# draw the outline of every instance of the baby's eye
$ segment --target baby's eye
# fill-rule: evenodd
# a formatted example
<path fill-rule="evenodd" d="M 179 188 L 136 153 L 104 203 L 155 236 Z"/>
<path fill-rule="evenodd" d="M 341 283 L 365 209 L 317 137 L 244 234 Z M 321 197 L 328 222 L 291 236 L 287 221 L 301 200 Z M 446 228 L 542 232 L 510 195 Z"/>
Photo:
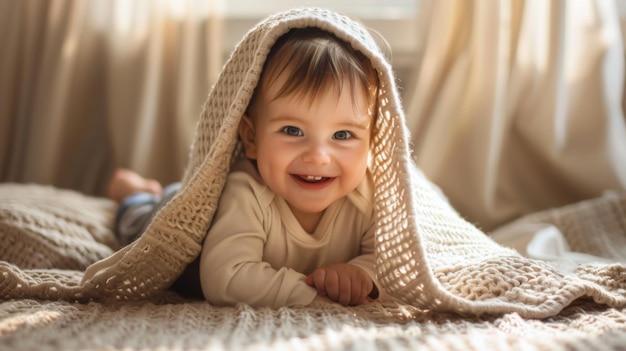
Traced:
<path fill-rule="evenodd" d="M 281 131 L 284 133 L 288 135 L 295 136 L 302 136 L 303 134 L 302 130 L 300 128 L 292 126 L 286 126 L 281 129 Z"/>
<path fill-rule="evenodd" d="M 343 130 L 344 131 L 338 131 L 334 133 L 333 138 L 333 139 L 342 140 L 346 140 L 352 138 L 353 136 L 351 132 Z"/>

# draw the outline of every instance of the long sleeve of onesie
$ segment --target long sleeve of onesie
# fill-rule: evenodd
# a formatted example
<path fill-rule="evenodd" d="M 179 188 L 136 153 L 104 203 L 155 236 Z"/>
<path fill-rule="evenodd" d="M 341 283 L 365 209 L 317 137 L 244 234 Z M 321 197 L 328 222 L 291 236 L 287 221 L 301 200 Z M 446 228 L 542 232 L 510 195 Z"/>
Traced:
<path fill-rule="evenodd" d="M 316 295 L 316 290 L 306 284 L 304 275 L 291 268 L 281 267 L 276 269 L 262 259 L 269 233 L 277 224 L 275 218 L 268 218 L 268 208 L 274 195 L 263 187 L 257 186 L 244 171 L 230 174 L 226 187 L 222 194 L 216 216 L 204 243 L 200 266 L 201 283 L 203 292 L 208 302 L 218 305 L 232 305 L 241 302 L 254 306 L 268 306 L 272 307 L 306 305 L 312 302 Z"/>
<path fill-rule="evenodd" d="M 306 275 L 311 273 L 317 268 L 334 263 L 349 263 L 363 268 L 381 291 L 375 275 L 374 231 L 370 196 L 371 188 L 368 182 L 363 182 L 356 191 L 330 205 L 325 212 L 313 233 L 307 233 L 298 222 L 285 200 L 278 197 L 264 184 L 251 162 L 245 160 L 237 163 L 229 176 L 220 200 L 213 223 L 205 240 L 200 265 L 201 284 L 206 300 L 217 305 L 233 305 L 237 303 L 246 303 L 253 306 L 269 306 L 273 307 L 303 305 L 310 304 L 317 294 L 316 290 L 305 283 Z"/>

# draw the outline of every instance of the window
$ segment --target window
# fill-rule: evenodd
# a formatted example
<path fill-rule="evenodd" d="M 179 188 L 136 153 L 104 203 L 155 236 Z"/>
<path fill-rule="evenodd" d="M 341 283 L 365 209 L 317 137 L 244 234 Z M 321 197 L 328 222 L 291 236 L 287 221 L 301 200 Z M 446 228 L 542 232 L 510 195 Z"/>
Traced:
<path fill-rule="evenodd" d="M 219 7 L 219 14 L 222 19 L 223 37 L 222 35 L 225 59 L 243 37 L 257 22 L 271 14 L 291 8 L 305 6 L 324 7 L 347 15 L 362 22 L 367 26 L 377 30 L 390 44 L 393 55 L 393 66 L 401 83 L 408 80 L 407 76 L 415 65 L 415 60 L 417 48 L 417 33 L 416 22 L 419 0 L 321 0 L 278 0 L 268 1 L 250 0 L 222 1 L 218 0 Z"/>

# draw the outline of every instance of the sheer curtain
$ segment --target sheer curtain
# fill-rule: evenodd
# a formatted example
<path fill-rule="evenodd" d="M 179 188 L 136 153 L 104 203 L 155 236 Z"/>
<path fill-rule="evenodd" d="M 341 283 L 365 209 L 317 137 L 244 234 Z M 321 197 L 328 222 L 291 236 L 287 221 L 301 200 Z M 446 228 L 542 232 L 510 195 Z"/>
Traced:
<path fill-rule="evenodd" d="M 3 45 L 0 61 L 0 181 L 48 184 L 77 190 L 90 194 L 102 195 L 110 173 L 115 167 L 128 167 L 165 182 L 179 179 L 186 163 L 195 123 L 210 87 L 217 77 L 221 63 L 221 22 L 215 1 L 173 0 L 76 0 L 52 1 L 23 0 L 0 2 L 0 41 Z"/>
<path fill-rule="evenodd" d="M 601 195 L 605 190 L 626 190 L 626 130 L 623 110 L 624 50 L 617 7 L 615 1 L 595 0 L 557 1 L 532 0 L 470 1 L 466 0 L 448 1 L 422 0 L 422 44 L 423 54 L 415 87 L 409 99 L 408 114 L 417 163 L 426 174 L 443 189 L 452 203 L 464 216 L 484 229 L 489 230 L 524 214 L 552 207 L 556 207 Z"/>

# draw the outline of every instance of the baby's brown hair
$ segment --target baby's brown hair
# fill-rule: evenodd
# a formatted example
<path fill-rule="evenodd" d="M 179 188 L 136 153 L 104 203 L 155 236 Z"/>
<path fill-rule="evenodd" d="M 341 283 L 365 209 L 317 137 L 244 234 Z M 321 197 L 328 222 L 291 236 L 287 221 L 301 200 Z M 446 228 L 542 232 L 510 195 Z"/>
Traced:
<path fill-rule="evenodd" d="M 269 53 L 260 79 L 249 106 L 253 106 L 260 93 L 270 85 L 275 83 L 278 77 L 284 73 L 289 74 L 288 78 L 277 94 L 274 99 L 293 94 L 303 98 L 308 98 L 311 103 L 318 94 L 335 87 L 339 95 L 346 80 L 350 86 L 352 93 L 352 101 L 356 101 L 357 89 L 361 89 L 367 97 L 368 114 L 375 118 L 376 104 L 379 84 L 377 74 L 370 61 L 365 56 L 345 42 L 334 35 L 321 29 L 312 27 L 292 29 L 279 38 Z"/>

